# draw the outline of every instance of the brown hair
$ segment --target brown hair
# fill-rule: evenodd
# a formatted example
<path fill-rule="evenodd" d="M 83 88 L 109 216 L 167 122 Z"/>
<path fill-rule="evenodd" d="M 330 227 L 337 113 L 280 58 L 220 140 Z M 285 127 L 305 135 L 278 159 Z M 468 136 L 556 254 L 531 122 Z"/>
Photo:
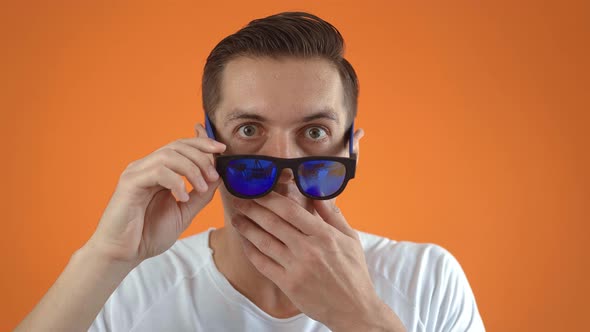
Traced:
<path fill-rule="evenodd" d="M 204 111 L 211 116 L 220 102 L 221 95 L 220 86 L 221 74 L 226 64 L 235 57 L 242 56 L 265 56 L 272 57 L 289 56 L 305 58 L 320 57 L 329 60 L 338 70 L 343 83 L 344 93 L 350 116 L 349 123 L 355 118 L 357 111 L 357 103 L 359 88 L 357 76 L 351 64 L 343 57 L 344 51 L 344 40 L 339 31 L 331 24 L 312 14 L 301 12 L 285 12 L 254 20 L 246 26 L 235 33 L 226 37 L 215 46 L 206 61 L 202 81 L 202 98 Z"/>

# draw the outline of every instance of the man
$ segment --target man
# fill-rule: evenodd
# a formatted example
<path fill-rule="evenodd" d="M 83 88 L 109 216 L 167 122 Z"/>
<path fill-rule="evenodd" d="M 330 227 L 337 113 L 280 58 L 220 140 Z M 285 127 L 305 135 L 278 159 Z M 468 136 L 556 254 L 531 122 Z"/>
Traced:
<path fill-rule="evenodd" d="M 436 245 L 398 242 L 352 229 L 334 202 L 354 174 L 363 130 L 352 130 L 357 107 L 358 81 L 352 66 L 343 58 L 343 39 L 334 26 L 308 13 L 282 13 L 251 22 L 248 26 L 221 41 L 208 57 L 203 76 L 203 102 L 207 125 L 195 127 L 196 137 L 177 140 L 128 165 L 91 239 L 74 254 L 61 276 L 17 330 L 165 331 L 329 331 L 484 331 L 472 291 L 458 262 L 444 249 Z M 225 226 L 178 240 L 191 221 L 210 200 L 218 187 L 223 201 Z M 187 194 L 182 176 L 195 188 Z"/>

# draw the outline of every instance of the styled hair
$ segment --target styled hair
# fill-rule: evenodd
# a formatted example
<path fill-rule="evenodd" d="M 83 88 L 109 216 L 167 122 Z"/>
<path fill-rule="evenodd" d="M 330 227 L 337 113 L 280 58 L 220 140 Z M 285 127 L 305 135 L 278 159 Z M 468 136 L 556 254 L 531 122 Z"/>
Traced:
<path fill-rule="evenodd" d="M 303 12 L 285 12 L 254 20 L 234 34 L 228 36 L 218 43 L 207 58 L 202 79 L 202 95 L 203 109 L 211 117 L 220 102 L 221 94 L 221 79 L 223 70 L 229 61 L 240 56 L 255 56 L 276 58 L 281 57 L 310 58 L 318 57 L 328 60 L 337 68 L 343 85 L 345 101 L 349 116 L 349 123 L 356 117 L 359 88 L 358 79 L 353 67 L 343 56 L 345 47 L 343 38 L 339 31 L 331 24 L 312 14 Z"/>

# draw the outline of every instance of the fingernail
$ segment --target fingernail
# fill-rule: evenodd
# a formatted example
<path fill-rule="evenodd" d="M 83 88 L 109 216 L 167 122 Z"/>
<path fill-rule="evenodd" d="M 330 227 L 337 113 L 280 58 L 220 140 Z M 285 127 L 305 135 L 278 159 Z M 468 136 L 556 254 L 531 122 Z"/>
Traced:
<path fill-rule="evenodd" d="M 210 178 L 214 181 L 218 179 L 219 177 L 219 175 L 216 170 L 212 165 L 209 165 L 207 172 Z"/>
<path fill-rule="evenodd" d="M 207 191 L 208 187 L 206 183 L 202 177 L 198 177 L 196 182 L 197 182 L 196 184 L 199 190 L 203 192 L 206 191 Z"/>
<path fill-rule="evenodd" d="M 189 200 L 190 198 L 188 194 L 189 193 L 187 193 L 183 191 L 182 190 L 180 197 L 181 195 L 180 200 L 183 202 L 185 202 Z"/>

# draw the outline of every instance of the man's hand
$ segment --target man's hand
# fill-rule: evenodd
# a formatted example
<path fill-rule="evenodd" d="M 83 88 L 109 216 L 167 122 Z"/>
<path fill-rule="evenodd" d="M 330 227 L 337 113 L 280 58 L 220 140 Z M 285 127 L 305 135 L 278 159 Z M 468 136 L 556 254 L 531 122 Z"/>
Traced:
<path fill-rule="evenodd" d="M 225 145 L 208 138 L 204 127 L 199 124 L 195 126 L 195 137 L 176 140 L 158 149 L 146 156 L 129 164 L 121 175 L 114 193 L 101 218 L 96 231 L 86 245 L 114 260 L 140 263 L 143 260 L 160 254 L 170 248 L 202 208 L 208 204 L 221 180 L 214 167 L 213 153 L 222 153 L 225 149 Z M 188 194 L 184 184 L 183 175 L 190 182 L 194 189 Z"/>
<path fill-rule="evenodd" d="M 327 201 L 315 200 L 314 206 L 319 215 L 314 215 L 292 200 L 275 192 L 271 192 L 267 196 L 249 201 L 235 199 L 234 203 L 240 212 L 256 223 L 244 219 L 234 218 L 239 223 L 234 225 L 242 236 L 242 242 L 247 257 L 258 270 L 277 285 L 301 311 L 335 331 L 366 331 L 383 329 L 390 331 L 404 331 L 405 329 L 395 314 L 381 301 L 376 293 L 366 266 L 364 252 L 357 233 L 350 226 L 332 200 Z"/>

